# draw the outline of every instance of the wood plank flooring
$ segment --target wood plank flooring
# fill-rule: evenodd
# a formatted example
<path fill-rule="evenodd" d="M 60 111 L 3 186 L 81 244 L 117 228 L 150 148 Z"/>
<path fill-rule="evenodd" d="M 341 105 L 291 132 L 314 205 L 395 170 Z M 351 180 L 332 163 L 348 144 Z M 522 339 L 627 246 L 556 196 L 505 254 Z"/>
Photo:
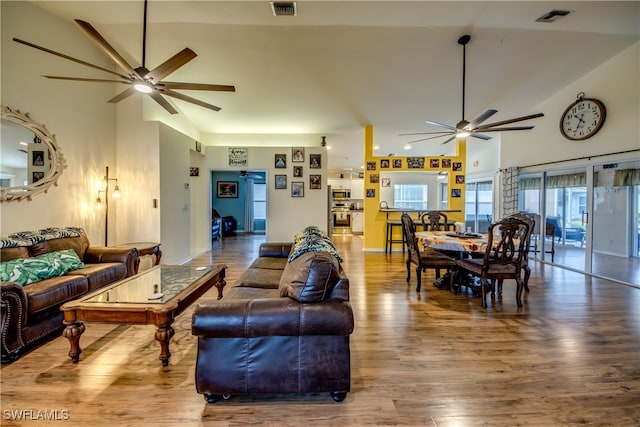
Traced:
<path fill-rule="evenodd" d="M 403 255 L 363 252 L 360 237 L 334 236 L 350 280 L 356 327 L 351 339 L 352 389 L 343 403 L 336 403 L 326 394 L 237 397 L 208 406 L 194 388 L 195 339 L 190 335 L 191 309 L 176 318 L 170 365 L 163 368 L 158 360 L 159 348 L 151 326 L 89 324 L 81 340 L 83 351 L 78 364 L 70 363 L 67 340 L 61 336 L 1 369 L 1 425 L 140 426 L 358 426 L 381 425 L 418 426 L 640 426 L 640 289 L 533 262 L 530 289 L 520 310 L 516 307 L 514 282 L 506 282 L 503 297 L 489 302 L 489 309 L 481 309 L 480 301 L 469 294 L 455 294 L 432 287 L 433 273 L 427 272 L 421 293 L 415 293 L 415 276 L 408 286 Z M 229 287 L 254 258 L 263 236 L 237 236 L 215 242 L 213 252 L 194 259 L 193 265 L 226 264 Z M 37 415 L 66 417 L 58 421 L 45 421 Z M 214 289 L 203 298 L 216 301 Z M 29 419 L 17 421 L 20 410 Z"/>

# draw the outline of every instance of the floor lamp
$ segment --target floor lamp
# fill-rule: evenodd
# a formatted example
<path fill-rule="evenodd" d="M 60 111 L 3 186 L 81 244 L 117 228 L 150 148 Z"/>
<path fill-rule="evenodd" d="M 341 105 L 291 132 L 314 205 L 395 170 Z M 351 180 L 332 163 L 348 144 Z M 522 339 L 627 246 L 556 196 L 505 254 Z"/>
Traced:
<path fill-rule="evenodd" d="M 104 198 L 105 228 L 105 232 L 104 245 L 108 247 L 108 222 L 109 200 L 109 181 L 115 181 L 115 186 L 112 195 L 114 199 L 120 199 L 120 191 L 117 178 L 109 178 L 109 168 L 107 165 L 105 173 L 104 180 L 105 190 L 98 190 L 98 196 L 96 202 L 98 208 L 101 208 L 103 204 L 100 197 L 100 193 L 105 193 Z"/>

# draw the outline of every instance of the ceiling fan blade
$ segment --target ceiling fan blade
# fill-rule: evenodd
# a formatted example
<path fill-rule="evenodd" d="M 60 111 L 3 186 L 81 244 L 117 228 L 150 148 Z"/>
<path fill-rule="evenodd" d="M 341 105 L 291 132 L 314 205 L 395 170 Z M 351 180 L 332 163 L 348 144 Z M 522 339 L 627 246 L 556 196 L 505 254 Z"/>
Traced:
<path fill-rule="evenodd" d="M 178 112 L 167 100 L 163 98 L 159 91 L 154 91 L 148 94 L 152 98 L 166 110 L 171 114 L 177 114 Z"/>
<path fill-rule="evenodd" d="M 446 144 L 455 139 L 456 139 L 456 135 L 452 136 L 440 144 L 442 145 Z"/>
<path fill-rule="evenodd" d="M 438 134 L 444 135 L 452 133 L 449 131 L 439 131 L 437 132 L 428 132 L 408 133 L 403 133 L 398 135 L 401 136 L 406 136 L 419 135 Z"/>
<path fill-rule="evenodd" d="M 493 132 L 510 131 L 529 130 L 534 128 L 534 126 L 518 126 L 514 127 L 506 127 L 502 128 L 498 127 L 496 128 L 482 129 L 482 132 Z"/>
<path fill-rule="evenodd" d="M 111 103 L 115 103 L 119 102 L 136 93 L 139 93 L 131 86 L 114 97 L 107 101 L 107 102 Z"/>
<path fill-rule="evenodd" d="M 116 75 L 124 79 L 129 79 L 129 77 L 116 72 L 112 70 L 95 65 L 61 53 L 52 50 L 17 38 L 12 39 L 17 42 L 25 45 L 54 55 L 80 64 L 89 67 L 103 71 L 112 74 Z"/>
<path fill-rule="evenodd" d="M 430 137 L 417 140 L 406 142 L 409 144 L 413 143 L 420 142 L 433 139 L 442 137 L 448 135 L 448 132 L 447 134 L 439 135 Z M 454 137 L 455 139 L 455 136 Z"/>
<path fill-rule="evenodd" d="M 80 81 L 91 82 L 95 82 L 116 83 L 131 84 L 131 82 L 129 81 L 116 80 L 108 79 L 103 79 L 81 78 L 71 77 L 57 76 L 43 75 L 43 77 L 51 79 L 64 80 Z"/>
<path fill-rule="evenodd" d="M 492 123 L 479 126 L 472 130 L 479 130 L 483 131 L 486 129 L 494 127 L 517 122 L 536 118 L 545 116 L 543 113 L 531 114 L 533 115 L 524 116 L 512 119 Z"/>
<path fill-rule="evenodd" d="M 471 121 L 466 127 L 464 128 L 468 130 L 473 129 L 483 122 L 496 113 L 497 113 L 497 110 L 489 109 Z"/>
<path fill-rule="evenodd" d="M 82 20 L 76 19 L 75 21 L 81 28 L 102 51 L 122 69 L 132 76 L 138 75 L 131 65 L 129 65 L 125 59 L 105 40 L 91 24 Z"/>
<path fill-rule="evenodd" d="M 165 95 L 173 97 L 196 105 L 216 111 L 222 110 L 221 108 L 216 106 L 197 99 L 183 94 L 178 92 L 175 92 L 171 90 L 165 90 L 161 92 Z"/>
<path fill-rule="evenodd" d="M 492 137 L 487 135 L 485 135 L 478 133 L 472 133 L 468 136 L 484 140 L 488 140 L 492 139 Z"/>
<path fill-rule="evenodd" d="M 184 48 L 184 49 L 172 57 L 149 72 L 145 77 L 152 80 L 155 83 L 159 82 L 165 77 L 172 73 L 193 59 L 198 55 L 189 48 Z"/>
<path fill-rule="evenodd" d="M 208 84 L 192 83 L 172 82 L 168 82 L 162 81 L 156 85 L 160 87 L 164 87 L 168 89 L 185 90 L 191 90 L 214 91 L 222 91 L 235 92 L 235 86 L 231 85 L 222 85 Z"/>
<path fill-rule="evenodd" d="M 427 120 L 426 119 L 425 123 L 440 127 L 441 127 L 452 130 L 456 130 L 456 128 L 452 126 L 448 125 L 433 121 Z"/>

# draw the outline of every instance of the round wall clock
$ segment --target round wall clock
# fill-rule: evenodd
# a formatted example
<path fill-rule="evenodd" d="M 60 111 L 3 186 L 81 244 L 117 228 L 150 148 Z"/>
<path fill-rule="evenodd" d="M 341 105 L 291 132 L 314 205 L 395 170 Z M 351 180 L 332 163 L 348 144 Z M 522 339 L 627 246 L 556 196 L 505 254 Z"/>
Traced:
<path fill-rule="evenodd" d="M 600 130 L 606 118 L 606 110 L 604 105 L 599 99 L 585 98 L 583 93 L 581 92 L 574 103 L 568 106 L 561 117 L 560 124 L 560 130 L 563 136 L 571 140 L 584 140 L 590 138 Z"/>

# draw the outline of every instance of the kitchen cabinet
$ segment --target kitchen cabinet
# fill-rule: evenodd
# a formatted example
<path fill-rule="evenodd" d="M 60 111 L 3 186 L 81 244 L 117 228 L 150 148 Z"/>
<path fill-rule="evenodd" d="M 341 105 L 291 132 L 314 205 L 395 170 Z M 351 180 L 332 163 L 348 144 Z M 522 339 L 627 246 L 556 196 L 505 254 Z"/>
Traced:
<path fill-rule="evenodd" d="M 351 199 L 364 199 L 364 180 L 362 179 L 352 179 L 350 180 L 351 192 Z"/>
<path fill-rule="evenodd" d="M 363 232 L 363 223 L 364 215 L 362 211 L 353 211 L 351 214 L 351 225 L 352 231 L 351 229 L 352 234 L 362 234 Z"/>
<path fill-rule="evenodd" d="M 329 178 L 327 181 L 327 185 L 331 186 L 332 190 L 339 189 L 350 189 L 351 184 L 351 180 L 347 179 L 333 178 Z"/>

